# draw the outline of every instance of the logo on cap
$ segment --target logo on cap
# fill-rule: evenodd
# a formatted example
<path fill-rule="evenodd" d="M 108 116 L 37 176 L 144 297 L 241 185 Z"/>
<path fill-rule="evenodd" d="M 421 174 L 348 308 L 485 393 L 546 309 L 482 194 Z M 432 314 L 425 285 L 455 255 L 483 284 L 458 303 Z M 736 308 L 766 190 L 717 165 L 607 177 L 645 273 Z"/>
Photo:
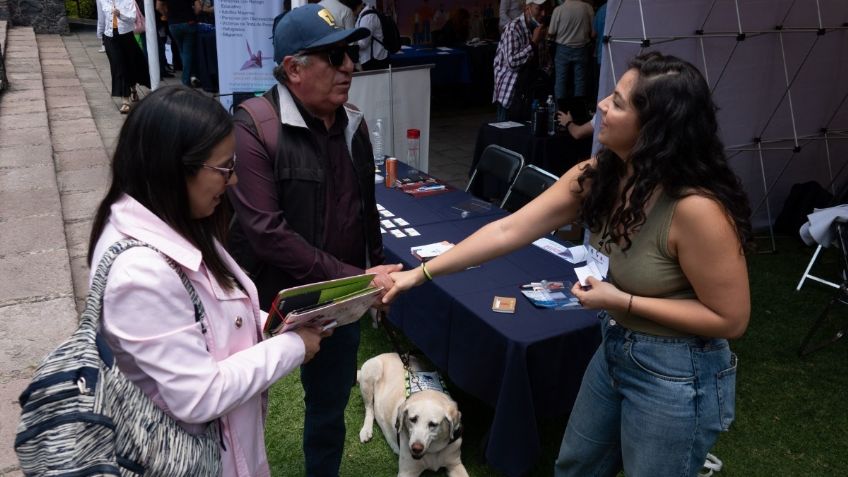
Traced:
<path fill-rule="evenodd" d="M 336 28 L 336 26 L 334 18 L 330 12 L 326 9 L 321 9 L 318 13 L 319 16 L 330 26 L 334 28 Z"/>

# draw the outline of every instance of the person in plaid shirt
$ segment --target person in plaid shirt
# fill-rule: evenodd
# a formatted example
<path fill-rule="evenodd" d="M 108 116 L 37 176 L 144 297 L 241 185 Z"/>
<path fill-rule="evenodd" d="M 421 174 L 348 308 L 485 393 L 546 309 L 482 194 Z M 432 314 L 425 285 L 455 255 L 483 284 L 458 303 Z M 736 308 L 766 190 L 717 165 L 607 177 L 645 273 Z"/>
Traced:
<path fill-rule="evenodd" d="M 497 106 L 497 121 L 503 121 L 507 120 L 507 112 L 514 95 L 514 90 L 520 68 L 537 53 L 538 47 L 545 37 L 546 29 L 542 24 L 545 0 L 526 0 L 524 14 L 514 19 L 507 24 L 499 42 L 494 62 L 494 86 L 493 101 Z"/>

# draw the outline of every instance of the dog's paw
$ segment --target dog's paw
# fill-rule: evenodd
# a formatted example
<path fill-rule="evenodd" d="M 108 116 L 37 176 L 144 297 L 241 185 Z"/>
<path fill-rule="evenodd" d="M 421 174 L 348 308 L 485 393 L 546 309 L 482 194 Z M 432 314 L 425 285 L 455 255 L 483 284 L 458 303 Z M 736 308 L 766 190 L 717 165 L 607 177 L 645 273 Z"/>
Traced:
<path fill-rule="evenodd" d="M 367 428 L 363 427 L 360 432 L 359 435 L 361 443 L 365 443 L 371 440 L 373 436 L 373 429 L 371 428 Z"/>

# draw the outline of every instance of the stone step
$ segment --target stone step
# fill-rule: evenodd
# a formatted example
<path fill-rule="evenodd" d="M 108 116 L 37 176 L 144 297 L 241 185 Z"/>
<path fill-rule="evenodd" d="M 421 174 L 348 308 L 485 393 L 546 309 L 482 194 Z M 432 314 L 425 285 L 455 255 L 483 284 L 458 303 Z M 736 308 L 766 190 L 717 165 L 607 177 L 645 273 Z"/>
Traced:
<path fill-rule="evenodd" d="M 44 79 L 44 87 L 55 169 L 62 207 L 62 212 L 76 300 L 78 311 L 82 310 L 88 287 L 87 249 L 90 229 L 97 206 L 104 196 L 109 183 L 110 174 L 108 157 L 85 91 L 79 79 L 80 70 L 72 63 L 64 42 L 59 35 L 39 34 L 37 40 L 40 62 Z"/>

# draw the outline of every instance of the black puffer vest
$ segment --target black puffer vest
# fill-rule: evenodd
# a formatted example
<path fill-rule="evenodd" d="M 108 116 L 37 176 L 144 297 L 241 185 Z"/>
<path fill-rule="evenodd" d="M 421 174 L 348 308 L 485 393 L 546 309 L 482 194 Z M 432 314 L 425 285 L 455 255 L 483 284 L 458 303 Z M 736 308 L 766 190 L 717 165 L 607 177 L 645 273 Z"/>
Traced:
<path fill-rule="evenodd" d="M 302 118 L 282 118 L 279 129 L 278 145 L 275 158 L 274 171 L 280 210 L 284 211 L 287 223 L 307 242 L 318 249 L 323 249 L 326 233 L 325 226 L 327 187 L 326 179 L 328 159 L 320 154 L 321 149 L 308 128 L 292 124 L 302 122 Z M 349 128 L 356 127 L 350 143 L 350 152 L 360 193 L 366 247 L 368 251 L 367 263 L 370 267 L 383 261 L 382 244 L 376 214 L 370 213 L 375 207 L 373 154 L 366 125 L 357 111 L 347 104 Z M 257 286 L 262 309 L 267 309 L 273 296 L 281 289 L 303 284 L 285 271 L 268 264 L 258 263 L 240 226 L 236 224 L 231 228 L 228 248 L 239 263 L 246 269 Z M 234 121 L 243 123 L 256 130 L 252 120 L 246 111 L 239 109 L 234 116 Z M 265 96 L 279 112 L 280 99 L 277 87 L 266 92 Z"/>

